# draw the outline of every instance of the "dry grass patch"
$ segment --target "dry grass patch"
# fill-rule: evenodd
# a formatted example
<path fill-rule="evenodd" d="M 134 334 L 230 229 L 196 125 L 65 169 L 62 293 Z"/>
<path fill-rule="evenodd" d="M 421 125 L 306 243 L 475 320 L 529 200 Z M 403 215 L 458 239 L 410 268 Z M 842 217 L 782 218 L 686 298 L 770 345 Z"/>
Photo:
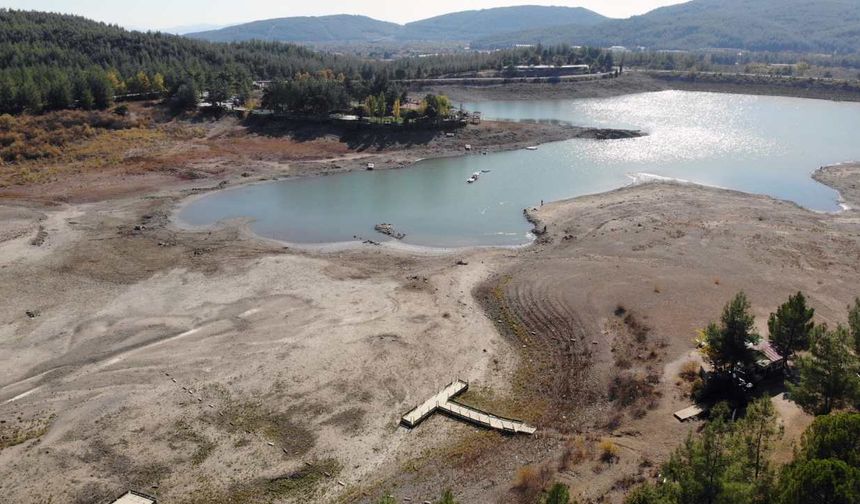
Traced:
<path fill-rule="evenodd" d="M 538 498 L 541 494 L 552 481 L 554 476 L 554 471 L 546 464 L 537 466 L 525 466 L 520 468 L 517 473 L 513 488 L 520 495 L 521 502 L 528 503 L 536 502 Z"/>
<path fill-rule="evenodd" d="M 686 362 L 682 365 L 678 375 L 681 379 L 685 382 L 691 383 L 699 377 L 701 366 L 698 362 L 690 360 Z"/>
<path fill-rule="evenodd" d="M 0 450 L 22 444 L 28 441 L 39 438 L 47 432 L 55 418 L 52 414 L 51 416 L 47 418 L 28 420 L 30 421 L 18 419 L 16 424 L 7 423 L 0 423 Z"/>
<path fill-rule="evenodd" d="M 602 439 L 599 445 L 600 460 L 606 463 L 614 463 L 619 459 L 620 451 L 617 445 L 610 440 L 606 439 Z"/>
<path fill-rule="evenodd" d="M 559 471 L 567 471 L 579 464 L 594 458 L 594 451 L 592 443 L 582 436 L 579 436 L 567 441 L 559 461 Z"/>
<path fill-rule="evenodd" d="M 126 174 L 136 174 L 165 168 L 166 161 L 159 159 L 179 142 L 204 137 L 206 132 L 201 128 L 178 123 L 154 125 L 149 115 L 122 116 L 106 111 L 62 111 L 36 116 L 0 116 L 0 167 L 4 168 L 0 174 L 0 186 L 36 184 L 50 181 L 63 174 L 73 174 L 96 170 L 117 169 Z"/>
<path fill-rule="evenodd" d="M 242 433 L 258 435 L 271 442 L 291 456 L 299 456 L 305 454 L 314 446 L 316 437 L 313 432 L 293 421 L 292 416 L 289 412 L 278 412 L 265 406 L 260 402 L 240 402 L 227 399 L 221 411 L 222 415 L 215 415 L 211 417 L 215 424 L 227 431 L 236 434 Z"/>

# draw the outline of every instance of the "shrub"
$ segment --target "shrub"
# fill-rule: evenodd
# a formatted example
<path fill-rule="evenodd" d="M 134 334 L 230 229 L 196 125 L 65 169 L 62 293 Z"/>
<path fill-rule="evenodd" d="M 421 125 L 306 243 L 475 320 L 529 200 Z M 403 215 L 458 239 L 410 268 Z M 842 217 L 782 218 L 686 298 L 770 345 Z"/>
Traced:
<path fill-rule="evenodd" d="M 538 467 L 532 466 L 524 466 L 518 470 L 514 489 L 520 493 L 524 502 L 535 502 L 544 489 L 552 479 L 552 471 L 546 464 Z"/>
<path fill-rule="evenodd" d="M 679 377 L 686 382 L 691 383 L 695 381 L 699 376 L 699 372 L 701 368 L 700 364 L 695 361 L 688 361 L 681 366 L 679 373 Z"/>
<path fill-rule="evenodd" d="M 567 442 L 559 462 L 559 471 L 565 471 L 593 457 L 592 445 L 586 442 L 585 438 L 581 436 L 577 437 Z"/>
<path fill-rule="evenodd" d="M 600 458 L 603 462 L 608 463 L 612 463 L 616 461 L 619 457 L 619 450 L 616 444 L 611 441 L 612 440 L 604 439 L 599 443 Z"/>
<path fill-rule="evenodd" d="M 543 502 L 545 504 L 570 504 L 569 488 L 565 485 L 560 483 L 555 483 L 550 490 Z"/>
<path fill-rule="evenodd" d="M 651 398 L 655 393 L 654 384 L 649 381 L 647 377 L 634 373 L 624 372 L 616 376 L 610 385 L 609 392 L 609 399 L 615 401 L 621 406 L 630 406 L 636 403 L 641 399 Z"/>
<path fill-rule="evenodd" d="M 438 504 L 458 504 L 458 502 L 454 499 L 452 491 L 448 489 L 443 492 L 440 501 L 439 499 Z"/>

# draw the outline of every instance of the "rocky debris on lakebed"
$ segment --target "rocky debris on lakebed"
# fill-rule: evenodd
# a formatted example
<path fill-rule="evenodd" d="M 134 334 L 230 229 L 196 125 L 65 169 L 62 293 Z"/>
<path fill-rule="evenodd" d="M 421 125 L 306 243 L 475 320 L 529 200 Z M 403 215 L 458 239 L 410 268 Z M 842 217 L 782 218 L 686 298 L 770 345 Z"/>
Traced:
<path fill-rule="evenodd" d="M 403 233 L 397 232 L 392 224 L 383 223 L 375 225 L 374 229 L 378 232 L 390 236 L 396 239 L 401 240 L 407 236 Z"/>

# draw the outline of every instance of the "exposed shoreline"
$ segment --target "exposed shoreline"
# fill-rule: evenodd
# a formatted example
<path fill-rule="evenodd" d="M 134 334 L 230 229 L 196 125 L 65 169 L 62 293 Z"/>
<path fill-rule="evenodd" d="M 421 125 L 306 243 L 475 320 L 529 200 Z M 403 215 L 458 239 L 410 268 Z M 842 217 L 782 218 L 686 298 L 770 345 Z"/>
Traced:
<path fill-rule="evenodd" d="M 828 81 L 793 80 L 726 74 L 695 74 L 680 72 L 667 72 L 629 71 L 616 78 L 585 82 L 535 83 L 521 83 L 479 86 L 444 85 L 426 86 L 422 90 L 448 95 L 454 102 L 471 102 L 491 100 L 523 101 L 549 99 L 605 98 L 640 93 L 674 90 L 791 97 L 843 101 L 860 101 L 860 82 L 853 84 L 848 90 Z"/>
<path fill-rule="evenodd" d="M 235 489 L 266 492 L 268 483 L 286 477 L 305 485 L 285 501 L 372 502 L 384 491 L 417 502 L 436 499 L 440 488 L 453 488 L 463 502 L 512 501 L 515 473 L 526 464 L 555 464 L 568 441 L 610 439 L 620 447 L 618 463 L 606 465 L 591 459 L 556 475 L 585 499 L 620 502 L 621 480 L 651 477 L 643 468 L 660 462 L 689 429 L 670 414 L 688 401 L 676 384 L 676 369 L 692 351 L 694 332 L 719 314 L 720 307 L 737 289 L 749 292 L 759 324 L 786 294 L 804 290 L 822 322 L 837 322 L 860 279 L 856 210 L 823 215 L 771 197 L 667 181 L 628 185 L 612 191 L 549 203 L 528 214 L 548 231 L 534 243 L 517 249 L 477 248 L 434 254 L 393 246 L 323 251 L 299 250 L 255 236 L 239 224 L 204 230 L 180 230 L 170 223 L 176 205 L 206 191 L 269 179 L 358 170 L 371 158 L 383 169 L 400 167 L 398 161 L 448 152 L 456 156 L 464 142 L 484 138 L 489 150 L 535 145 L 543 135 L 572 135 L 556 125 L 489 125 L 469 131 L 474 137 L 435 138 L 418 147 L 405 142 L 324 158 L 226 158 L 202 179 L 142 178 L 157 185 L 142 191 L 137 179 L 119 180 L 134 188 L 90 201 L 71 198 L 50 206 L 35 197 L 50 197 L 54 186 L 33 186 L 18 194 L 29 203 L 0 200 L 0 296 L 7 300 L 0 311 L 0 417 L 34 437 L 0 451 L 3 492 L 14 502 L 50 497 L 96 503 L 131 487 L 158 493 L 159 500 L 181 503 L 203 485 L 214 502 L 228 500 Z M 500 415 L 535 420 L 543 434 L 530 438 L 497 437 L 440 416 L 409 432 L 397 426 L 398 418 L 454 374 L 471 382 L 472 399 Z M 853 209 L 860 203 L 860 164 L 846 164 L 820 170 L 812 176 L 837 190 Z M 631 406 L 617 407 L 608 393 L 616 375 L 655 379 Z M 344 150 L 340 139 L 299 143 L 284 135 L 271 140 L 271 149 L 302 148 L 314 155 Z M 614 315 L 620 305 L 650 329 L 643 342 L 633 338 L 631 325 Z M 786 427 L 788 453 L 805 416 L 794 413 Z M 620 423 L 606 426 L 614 411 Z"/>

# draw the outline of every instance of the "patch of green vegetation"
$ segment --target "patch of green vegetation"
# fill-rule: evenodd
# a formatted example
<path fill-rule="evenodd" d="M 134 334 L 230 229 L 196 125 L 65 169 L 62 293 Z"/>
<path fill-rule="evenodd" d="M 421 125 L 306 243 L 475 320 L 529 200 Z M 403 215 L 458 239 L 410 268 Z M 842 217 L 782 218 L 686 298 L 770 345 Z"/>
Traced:
<path fill-rule="evenodd" d="M 0 450 L 21 444 L 34 439 L 38 439 L 46 433 L 50 427 L 54 419 L 54 415 L 46 418 L 27 421 L 19 421 L 17 425 L 0 424 Z"/>

